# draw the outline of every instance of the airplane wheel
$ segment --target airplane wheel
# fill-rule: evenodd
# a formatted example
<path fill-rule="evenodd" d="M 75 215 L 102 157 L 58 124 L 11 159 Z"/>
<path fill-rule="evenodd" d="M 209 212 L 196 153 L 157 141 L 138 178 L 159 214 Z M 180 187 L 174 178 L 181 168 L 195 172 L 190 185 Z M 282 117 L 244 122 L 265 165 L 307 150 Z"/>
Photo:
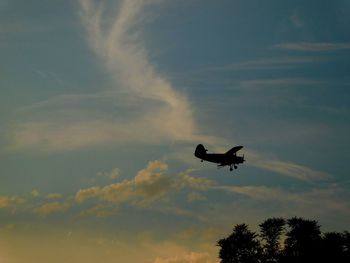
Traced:
<path fill-rule="evenodd" d="M 230 167 L 230 171 L 234 170 L 232 169 L 234 168 Z"/>
<path fill-rule="evenodd" d="M 237 166 L 234 166 L 234 169 L 237 169 Z"/>
<path fill-rule="evenodd" d="M 203 160 L 200 161 L 203 162 Z"/>

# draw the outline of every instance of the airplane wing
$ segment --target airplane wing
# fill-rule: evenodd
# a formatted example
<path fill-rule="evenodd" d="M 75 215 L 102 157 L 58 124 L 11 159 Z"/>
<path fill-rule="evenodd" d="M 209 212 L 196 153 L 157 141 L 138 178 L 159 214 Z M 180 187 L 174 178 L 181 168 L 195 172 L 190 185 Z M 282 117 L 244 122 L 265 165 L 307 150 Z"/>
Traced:
<path fill-rule="evenodd" d="M 234 154 L 243 148 L 243 146 L 236 146 L 234 147 L 225 153 L 225 155 L 229 155 Z"/>

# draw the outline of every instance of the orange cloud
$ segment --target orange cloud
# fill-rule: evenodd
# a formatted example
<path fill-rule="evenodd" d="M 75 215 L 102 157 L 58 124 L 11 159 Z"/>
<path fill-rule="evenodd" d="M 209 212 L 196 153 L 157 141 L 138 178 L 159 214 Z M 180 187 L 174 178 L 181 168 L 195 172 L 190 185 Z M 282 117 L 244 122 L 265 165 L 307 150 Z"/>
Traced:
<path fill-rule="evenodd" d="M 34 212 L 42 216 L 47 216 L 54 213 L 62 213 L 69 209 L 70 208 L 70 204 L 68 203 L 50 202 L 52 203 L 47 203 L 40 206 L 34 209 Z"/>
<path fill-rule="evenodd" d="M 208 253 L 202 253 L 194 252 L 190 252 L 190 253 L 178 256 L 167 258 L 155 258 L 157 259 L 153 262 L 156 263 L 214 263 L 219 262 L 213 260 Z"/>
<path fill-rule="evenodd" d="M 17 196 L 12 197 L 4 196 L 0 196 L 0 209 L 3 208 L 11 207 L 18 204 L 24 203 L 26 201 L 22 198 L 16 197 Z"/>
<path fill-rule="evenodd" d="M 203 190 L 207 189 L 215 183 L 207 178 L 196 178 L 188 174 L 187 171 L 176 175 L 168 175 L 168 165 L 162 161 L 156 160 L 148 163 L 147 167 L 139 171 L 133 179 L 129 180 L 125 180 L 121 182 L 108 185 L 101 187 L 96 186 L 79 190 L 75 196 L 75 200 L 77 203 L 81 203 L 90 198 L 97 198 L 104 201 L 117 204 L 125 202 L 130 202 L 139 205 L 147 205 L 156 200 L 173 191 L 178 191 L 186 187 L 199 190 Z"/>

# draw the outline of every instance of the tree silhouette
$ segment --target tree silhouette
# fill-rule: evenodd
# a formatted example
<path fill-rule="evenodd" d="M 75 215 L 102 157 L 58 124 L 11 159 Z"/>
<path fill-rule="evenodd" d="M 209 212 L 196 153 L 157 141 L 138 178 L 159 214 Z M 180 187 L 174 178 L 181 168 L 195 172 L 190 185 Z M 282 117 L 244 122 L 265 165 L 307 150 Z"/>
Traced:
<path fill-rule="evenodd" d="M 346 231 L 342 233 L 336 232 L 328 232 L 321 235 L 320 227 L 316 220 L 306 220 L 302 218 L 294 217 L 287 220 L 280 218 L 269 218 L 259 225 L 260 229 L 260 234 L 250 231 L 246 224 L 239 224 L 235 226 L 232 232 L 229 236 L 218 241 L 217 245 L 220 247 L 219 256 L 221 263 L 297 263 L 325 262 L 344 263 L 350 262 L 350 233 Z M 283 248 L 281 245 L 281 239 L 285 238 Z M 284 230 L 287 225 L 286 233 Z"/>
<path fill-rule="evenodd" d="M 282 218 L 269 218 L 259 225 L 261 234 L 260 235 L 264 243 L 263 246 L 263 252 L 264 262 L 278 262 L 279 259 L 281 254 L 280 237 L 284 230 L 285 220 Z"/>
<path fill-rule="evenodd" d="M 344 258 L 348 260 L 349 262 L 350 260 L 350 233 L 347 231 L 346 230 L 343 234 L 343 252 Z"/>
<path fill-rule="evenodd" d="M 344 245 L 344 238 L 342 234 L 337 232 L 329 232 L 324 234 L 322 240 L 320 248 L 320 254 L 322 258 L 326 261 L 331 262 L 340 262 L 342 261 Z"/>
<path fill-rule="evenodd" d="M 312 220 L 307 220 L 300 218 L 294 217 L 286 221 L 289 227 L 289 230 L 286 234 L 287 237 L 285 241 L 285 254 L 287 258 L 287 262 L 307 262 L 311 260 L 314 261 L 317 254 L 317 248 L 319 247 L 321 239 L 321 234 L 320 227 L 316 221 Z"/>
<path fill-rule="evenodd" d="M 260 243 L 257 239 L 257 234 L 249 230 L 247 224 L 237 224 L 234 228 L 232 233 L 226 238 L 219 240 L 217 245 L 221 247 L 219 254 L 222 263 L 257 263 L 261 262 L 261 248 Z"/>

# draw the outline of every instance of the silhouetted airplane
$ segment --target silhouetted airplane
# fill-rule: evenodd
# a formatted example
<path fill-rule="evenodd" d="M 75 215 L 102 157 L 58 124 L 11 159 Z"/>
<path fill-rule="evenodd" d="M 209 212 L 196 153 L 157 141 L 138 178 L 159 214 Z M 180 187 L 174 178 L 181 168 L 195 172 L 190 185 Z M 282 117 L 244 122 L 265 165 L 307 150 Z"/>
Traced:
<path fill-rule="evenodd" d="M 234 166 L 235 169 L 237 169 L 237 165 L 244 162 L 244 155 L 242 156 L 237 156 L 236 154 L 239 150 L 243 148 L 243 146 L 238 146 L 234 147 L 225 153 L 223 154 L 211 153 L 207 153 L 207 151 L 202 144 L 198 144 L 196 148 L 194 155 L 198 158 L 203 162 L 203 160 L 215 163 L 218 163 L 218 167 L 229 166 L 230 166 L 230 171 L 232 171 Z"/>

